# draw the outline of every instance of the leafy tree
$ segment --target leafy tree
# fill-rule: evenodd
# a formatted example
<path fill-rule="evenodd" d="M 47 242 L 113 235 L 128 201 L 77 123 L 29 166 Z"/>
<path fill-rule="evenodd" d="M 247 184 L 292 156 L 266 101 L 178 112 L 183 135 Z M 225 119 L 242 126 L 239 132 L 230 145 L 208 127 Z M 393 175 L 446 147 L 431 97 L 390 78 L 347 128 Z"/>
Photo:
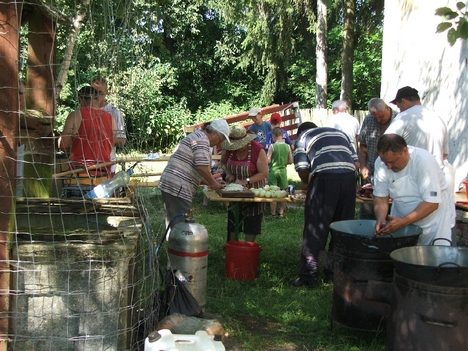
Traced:
<path fill-rule="evenodd" d="M 447 40 L 452 47 L 458 39 L 468 39 L 468 12 L 466 6 L 464 2 L 457 2 L 455 11 L 448 7 L 437 8 L 435 14 L 442 17 L 443 21 L 437 27 L 436 33 L 441 33 L 448 30 L 447 35 Z"/>

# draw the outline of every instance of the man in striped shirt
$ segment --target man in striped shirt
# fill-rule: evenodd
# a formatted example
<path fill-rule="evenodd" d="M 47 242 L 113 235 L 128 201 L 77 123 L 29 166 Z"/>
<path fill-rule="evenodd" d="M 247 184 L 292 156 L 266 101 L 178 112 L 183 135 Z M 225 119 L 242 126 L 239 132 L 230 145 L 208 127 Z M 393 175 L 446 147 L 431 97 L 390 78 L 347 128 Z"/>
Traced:
<path fill-rule="evenodd" d="M 305 220 L 303 234 L 303 241 L 298 273 L 299 277 L 290 283 L 296 287 L 304 286 L 312 288 L 317 285 L 318 269 L 317 265 L 319 252 L 325 250 L 330 224 L 335 221 L 354 219 L 355 212 L 356 182 L 356 171 L 359 167 L 358 157 L 352 144 L 346 134 L 336 129 L 327 127 L 319 128 L 312 122 L 305 122 L 299 126 L 293 157 L 296 170 L 301 180 L 301 189 L 307 189 L 305 204 Z M 327 279 L 332 279 L 332 272 L 325 272 Z M 330 241 L 329 250 L 333 250 L 333 243 Z"/>

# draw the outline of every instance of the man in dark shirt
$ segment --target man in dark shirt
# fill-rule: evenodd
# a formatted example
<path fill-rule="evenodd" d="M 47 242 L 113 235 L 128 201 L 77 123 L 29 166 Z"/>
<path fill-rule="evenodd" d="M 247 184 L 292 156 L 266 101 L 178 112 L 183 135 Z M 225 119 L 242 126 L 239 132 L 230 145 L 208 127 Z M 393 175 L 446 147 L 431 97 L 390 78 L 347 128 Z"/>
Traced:
<path fill-rule="evenodd" d="M 313 288 L 317 285 L 318 269 L 317 265 L 319 252 L 324 250 L 327 242 L 330 224 L 335 221 L 354 219 L 355 205 L 356 171 L 359 167 L 358 158 L 354 148 L 345 133 L 333 128 L 318 128 L 314 123 L 306 122 L 298 127 L 298 137 L 295 144 L 294 159 L 295 168 L 301 180 L 301 187 L 307 190 L 305 205 L 305 218 L 302 249 L 299 264 L 299 277 L 290 283 L 296 287 L 304 286 Z M 330 242 L 329 248 L 331 252 L 334 243 Z M 326 279 L 332 279 L 330 274 Z"/>

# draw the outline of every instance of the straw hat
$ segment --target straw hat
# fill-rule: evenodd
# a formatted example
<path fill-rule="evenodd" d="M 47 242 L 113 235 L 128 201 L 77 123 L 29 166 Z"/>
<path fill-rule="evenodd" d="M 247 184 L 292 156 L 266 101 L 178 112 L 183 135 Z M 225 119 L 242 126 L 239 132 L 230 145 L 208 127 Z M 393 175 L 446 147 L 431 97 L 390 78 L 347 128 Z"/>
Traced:
<path fill-rule="evenodd" d="M 231 127 L 230 135 L 229 133 L 230 144 L 226 141 L 222 141 L 221 145 L 224 150 L 234 151 L 239 149 L 251 142 L 251 141 L 257 137 L 257 135 L 252 133 L 247 133 L 246 128 L 240 125 L 235 125 Z"/>

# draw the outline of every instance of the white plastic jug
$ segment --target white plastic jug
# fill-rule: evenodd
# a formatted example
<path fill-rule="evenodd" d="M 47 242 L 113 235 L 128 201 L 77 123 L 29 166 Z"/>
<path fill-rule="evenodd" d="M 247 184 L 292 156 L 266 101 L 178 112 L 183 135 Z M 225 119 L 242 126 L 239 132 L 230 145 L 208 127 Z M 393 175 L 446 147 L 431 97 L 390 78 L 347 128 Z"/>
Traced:
<path fill-rule="evenodd" d="M 197 331 L 194 335 L 182 334 L 172 334 L 170 330 L 166 329 L 161 329 L 155 333 L 151 333 L 150 337 L 146 337 L 144 351 L 225 351 L 225 348 L 221 341 L 215 341 L 214 336 L 206 334 L 206 331 Z"/>

